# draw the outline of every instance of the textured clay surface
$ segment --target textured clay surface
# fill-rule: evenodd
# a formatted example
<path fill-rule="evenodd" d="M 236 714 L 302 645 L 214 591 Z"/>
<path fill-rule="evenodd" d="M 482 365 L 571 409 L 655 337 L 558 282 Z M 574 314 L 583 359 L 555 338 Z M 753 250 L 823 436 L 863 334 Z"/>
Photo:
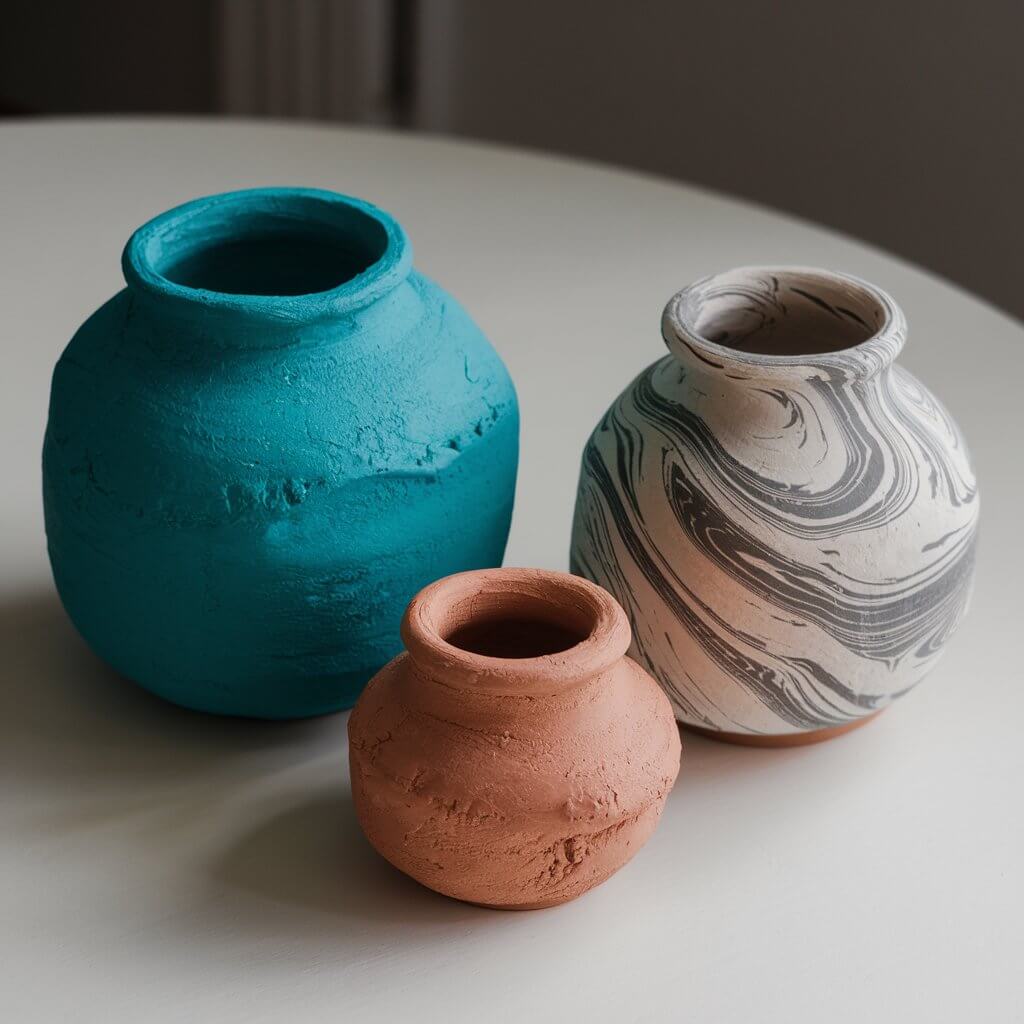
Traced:
<path fill-rule="evenodd" d="M 670 704 L 655 682 L 624 654 L 630 643 L 629 627 L 621 608 L 602 590 L 579 578 L 535 570 L 508 569 L 459 574 L 430 586 L 412 602 L 402 626 L 408 652 L 395 659 L 372 680 L 350 716 L 349 733 L 352 788 L 358 818 L 371 843 L 390 862 L 426 886 L 458 899 L 499 908 L 530 909 L 565 903 L 599 884 L 631 858 L 654 830 L 679 768 L 680 741 Z M 468 637 L 473 651 L 446 642 Z"/>
<path fill-rule="evenodd" d="M 349 706 L 370 676 L 401 649 L 398 624 L 410 598 L 431 580 L 458 570 L 501 564 L 510 520 L 519 445 L 515 391 L 499 358 L 456 301 L 413 270 L 410 243 L 390 216 L 361 201 L 309 189 L 263 189 L 197 200 L 153 220 L 134 235 L 123 258 L 128 287 L 96 312 L 75 335 L 55 369 L 44 452 L 44 499 L 49 552 L 57 586 L 67 611 L 89 644 L 121 673 L 175 702 L 213 712 L 268 717 L 308 716 Z"/>
<path fill-rule="evenodd" d="M 936 397 L 895 362 L 907 328 L 901 312 L 888 295 L 855 278 L 807 268 L 746 268 L 708 278 L 679 293 L 666 308 L 662 329 L 672 354 L 650 366 L 624 391 L 592 434 L 584 453 L 574 524 L 571 563 L 574 570 L 608 588 L 628 610 L 634 630 L 633 654 L 666 687 L 681 721 L 728 738 L 805 740 L 829 737 L 869 718 L 915 686 L 933 665 L 968 607 L 980 502 L 962 434 Z"/>

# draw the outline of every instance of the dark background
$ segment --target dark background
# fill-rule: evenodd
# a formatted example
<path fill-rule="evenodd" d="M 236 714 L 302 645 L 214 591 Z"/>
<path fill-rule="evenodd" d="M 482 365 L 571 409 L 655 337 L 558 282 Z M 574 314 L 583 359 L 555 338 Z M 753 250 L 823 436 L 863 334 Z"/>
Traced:
<path fill-rule="evenodd" d="M 507 142 L 604 160 L 701 184 L 781 208 L 875 243 L 932 270 L 1024 317 L 1019 247 L 1024 171 L 1024 5 L 1019 0 L 848 2 L 813 0 L 686 2 L 635 0 L 177 0 L 174 4 L 100 0 L 88 3 L 4 0 L 0 8 L 0 112 L 5 115 L 104 113 L 218 114 L 377 124 Z"/>

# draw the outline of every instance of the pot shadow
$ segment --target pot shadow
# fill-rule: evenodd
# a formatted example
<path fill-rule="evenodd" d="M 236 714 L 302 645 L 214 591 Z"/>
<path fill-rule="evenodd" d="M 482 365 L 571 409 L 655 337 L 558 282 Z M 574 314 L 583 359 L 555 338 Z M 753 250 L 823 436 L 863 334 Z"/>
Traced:
<path fill-rule="evenodd" d="M 677 722 L 682 746 L 682 756 L 680 782 L 684 778 L 698 785 L 726 783 L 734 777 L 769 774 L 779 771 L 789 771 L 793 765 L 814 760 L 817 752 L 828 747 L 828 742 L 823 744 L 773 748 L 742 745 L 714 739 L 691 731 Z M 846 737 L 838 737 L 839 742 Z"/>
<path fill-rule="evenodd" d="M 682 746 L 682 770 L 688 779 L 705 784 L 724 783 L 734 777 L 759 777 L 776 772 L 790 772 L 802 764 L 828 776 L 838 783 L 846 776 L 844 767 L 850 759 L 858 759 L 867 748 L 888 747 L 888 742 L 877 740 L 900 715 L 890 706 L 884 715 L 860 728 L 818 743 L 777 747 L 763 747 L 732 743 L 696 733 L 677 722 Z"/>
<path fill-rule="evenodd" d="M 236 839 L 211 866 L 211 881 L 254 899 L 251 910 L 258 915 L 260 902 L 267 901 L 337 918 L 340 925 L 351 918 L 383 925 L 401 923 L 404 927 L 455 923 L 503 915 L 452 900 L 422 886 L 392 866 L 372 848 L 359 827 L 349 790 L 333 788 L 321 791 L 305 802 L 280 808 L 255 828 Z"/>
<path fill-rule="evenodd" d="M 268 904 L 293 908 L 303 920 L 327 914 L 343 923 L 358 921 L 371 938 L 396 923 L 414 931 L 470 922 L 488 927 L 505 924 L 508 914 L 467 906 L 427 890 L 397 871 L 369 846 L 355 820 L 345 769 L 345 715 L 282 723 L 220 718 L 175 707 L 117 675 L 92 654 L 71 625 L 54 593 L 40 592 L 0 602 L 0 749 L 4 751 L 5 777 L 25 797 L 8 820 L 29 833 L 60 834 L 110 823 L 162 806 L 164 810 L 151 831 L 136 830 L 130 843 L 163 845 L 168 829 L 206 822 L 261 779 L 309 764 L 312 787 L 272 797 L 262 822 L 233 837 L 186 882 L 234 893 L 257 930 L 280 916 L 266 913 Z M 665 813 L 681 822 L 701 822 L 687 839 L 664 821 L 655 844 L 669 871 L 688 865 L 699 873 L 721 870 L 722 862 L 752 855 L 741 825 L 706 814 L 710 801 L 735 804 L 746 789 L 771 783 L 772 815 L 799 828 L 812 820 L 822 801 L 834 799 L 858 779 L 851 765 L 893 743 L 864 744 L 887 727 L 891 712 L 881 722 L 819 746 L 774 750 L 738 747 L 684 733 L 682 771 Z M 790 783 L 802 771 L 813 771 L 819 783 L 812 798 Z M 336 784 L 326 786 L 317 764 L 327 756 Z M 218 914 L 218 901 L 211 901 L 206 914 Z M 885 773 L 884 756 L 874 771 Z"/>
<path fill-rule="evenodd" d="M 120 803 L 128 810 L 152 799 L 155 788 L 183 786 L 197 777 L 225 782 L 251 775 L 267 764 L 297 763 L 323 752 L 326 743 L 340 746 L 345 721 L 339 716 L 288 722 L 268 722 L 210 716 L 171 705 L 115 673 L 93 654 L 73 628 L 55 593 L 41 592 L 0 601 L 0 748 L 4 751 L 5 775 L 24 789 L 51 792 L 55 803 L 77 793 L 84 802 L 107 803 L 112 814 Z"/>
<path fill-rule="evenodd" d="M 115 673 L 91 651 L 70 623 L 55 593 L 43 591 L 0 600 L 0 744 L 4 761 L 4 780 L 19 797 L 6 817 L 10 838 L 54 838 L 109 825 L 115 827 L 115 841 L 137 844 L 143 857 L 162 848 L 170 831 L 225 829 L 222 811 L 259 786 L 259 779 L 286 776 L 296 769 L 313 787 L 266 798 L 274 813 L 238 837 L 226 836 L 226 849 L 198 869 L 182 864 L 182 881 L 199 892 L 209 884 L 241 894 L 257 930 L 267 901 L 299 908 L 303 916 L 329 914 L 339 918 L 411 925 L 455 921 L 473 910 L 421 887 L 392 867 L 369 846 L 356 821 L 347 782 L 346 715 L 291 721 L 267 721 L 213 716 L 174 706 Z M 210 901 L 189 926 L 216 925 L 219 903 Z M 146 821 L 146 827 L 120 828 L 130 818 Z M 337 781 L 325 788 L 323 770 Z"/>
<path fill-rule="evenodd" d="M 822 743 L 784 748 L 763 748 L 726 743 L 682 730 L 682 766 L 649 853 L 652 870 L 667 874 L 684 873 L 694 885 L 716 885 L 726 877 L 744 877 L 767 851 L 791 851 L 791 836 L 806 837 L 805 849 L 813 849 L 822 825 L 839 832 L 848 831 L 851 843 L 857 843 L 858 820 L 875 793 L 883 791 L 900 771 L 899 762 L 908 756 L 908 745 L 899 727 L 900 713 L 890 709 L 874 723 Z"/>
<path fill-rule="evenodd" d="M 281 927 L 280 917 L 267 915 L 268 902 L 338 919 L 340 929 L 351 920 L 359 921 L 367 942 L 375 940 L 374 925 L 385 935 L 389 924 L 401 923 L 406 934 L 450 925 L 487 929 L 508 925 L 509 914 L 457 902 L 423 887 L 393 867 L 370 846 L 358 825 L 348 786 L 324 788 L 302 803 L 278 804 L 259 825 L 238 836 L 209 866 L 212 886 L 246 896 L 245 911 L 264 926 Z M 699 878 L 721 872 L 723 863 L 757 856 L 757 844 L 751 844 L 746 822 L 703 814 L 703 822 L 691 832 L 691 808 L 713 799 L 726 788 L 732 798 L 741 798 L 745 784 L 771 785 L 791 779 L 794 773 L 812 770 L 823 783 L 815 800 L 783 784 L 773 789 L 773 814 L 776 821 L 794 829 L 814 821 L 822 802 L 838 799 L 855 780 L 847 770 L 853 750 L 827 752 L 821 746 L 763 749 L 725 744 L 683 731 L 683 767 L 665 812 L 688 826 L 681 848 L 669 849 L 673 828 L 670 824 L 649 863 L 653 869 L 660 859 L 669 878 L 684 864 Z"/>

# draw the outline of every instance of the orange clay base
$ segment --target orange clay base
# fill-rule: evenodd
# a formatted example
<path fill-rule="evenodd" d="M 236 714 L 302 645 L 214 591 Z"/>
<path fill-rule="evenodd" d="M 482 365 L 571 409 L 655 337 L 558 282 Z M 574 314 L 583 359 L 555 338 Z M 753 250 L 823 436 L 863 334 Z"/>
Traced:
<path fill-rule="evenodd" d="M 683 728 L 714 740 L 741 745 L 772 748 L 781 748 L 807 745 L 823 742 L 858 728 L 874 720 L 885 708 L 871 714 L 839 726 L 804 732 L 774 735 L 760 734 L 748 734 L 720 731 L 697 726 L 682 722 L 678 723 Z"/>

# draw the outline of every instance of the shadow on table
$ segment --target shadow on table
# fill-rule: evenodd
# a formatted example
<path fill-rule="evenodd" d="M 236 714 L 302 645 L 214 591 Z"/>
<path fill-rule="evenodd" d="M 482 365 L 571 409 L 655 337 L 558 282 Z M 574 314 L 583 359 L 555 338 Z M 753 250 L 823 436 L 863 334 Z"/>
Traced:
<path fill-rule="evenodd" d="M 216 717 L 181 709 L 151 695 L 111 670 L 81 641 L 54 593 L 39 592 L 0 602 L 0 746 L 4 763 L 3 778 L 17 799 L 8 822 L 32 838 L 61 839 L 78 832 L 114 825 L 111 842 L 138 844 L 141 856 L 156 855 L 171 836 L 187 850 L 191 833 L 199 839 L 224 831 L 224 851 L 214 855 L 204 874 L 189 877 L 195 863 L 181 869 L 186 883 L 230 890 L 244 901 L 251 898 L 255 923 L 266 900 L 336 917 L 393 921 L 451 921 L 474 911 L 422 888 L 382 860 L 367 843 L 356 823 L 347 782 L 344 714 L 287 723 Z M 279 779 L 296 770 L 311 781 L 311 792 L 300 783 L 284 794 L 272 788 L 266 820 L 235 836 L 237 818 L 230 813 L 239 799 L 259 799 L 260 778 Z M 203 910 L 201 925 L 208 928 L 217 912 L 215 899 Z M 325 789 L 323 774 L 338 780 Z"/>
<path fill-rule="evenodd" d="M 849 753 L 849 749 L 855 749 L 858 734 L 854 732 L 820 744 L 786 747 L 758 747 L 725 742 L 692 732 L 684 727 L 680 727 L 682 750 L 682 769 L 679 781 L 697 787 L 727 783 L 747 777 L 785 774 L 801 764 L 827 775 L 836 770 L 838 783 L 843 774 L 836 764 L 835 752 Z"/>
<path fill-rule="evenodd" d="M 643 856 L 650 856 L 652 867 L 668 877 L 680 876 L 692 887 L 719 886 L 725 878 L 745 879 L 757 871 L 754 865 L 787 846 L 783 836 L 805 836 L 810 849 L 820 828 L 849 831 L 852 844 L 856 845 L 857 822 L 867 799 L 888 785 L 900 761 L 907 756 L 906 737 L 899 732 L 897 712 L 887 711 L 877 722 L 822 743 L 784 748 L 763 748 L 726 743 L 682 730 L 683 755 L 680 774 L 667 802 L 662 822 Z"/>
<path fill-rule="evenodd" d="M 7 776 L 26 783 L 102 790 L 105 780 L 118 790 L 145 790 L 163 780 L 177 782 L 192 776 L 230 772 L 239 760 L 266 752 L 291 750 L 301 760 L 305 744 L 327 730 L 344 732 L 340 717 L 280 723 L 214 717 L 178 708 L 159 699 L 114 673 L 89 650 L 69 622 L 55 594 L 41 592 L 0 602 L 0 741 Z"/>
<path fill-rule="evenodd" d="M 188 850 L 188 829 L 200 837 L 221 828 L 221 816 L 240 799 L 261 799 L 258 783 L 308 765 L 286 792 L 272 787 L 262 819 L 253 827 L 249 811 L 239 833 L 228 833 L 199 878 L 184 878 L 185 884 L 210 884 L 217 895 L 230 895 L 223 912 L 226 922 L 244 906 L 255 929 L 267 925 L 266 905 L 286 906 L 307 914 L 336 916 L 342 929 L 349 920 L 425 925 L 504 918 L 509 915 L 461 905 L 422 888 L 390 866 L 369 847 L 355 820 L 345 770 L 345 717 L 340 715 L 295 722 L 265 722 L 209 716 L 174 707 L 116 675 L 91 653 L 70 624 L 54 593 L 38 593 L 0 603 L 0 737 L 5 779 L 19 796 L 19 825 L 42 837 L 118 823 L 135 815 L 147 826 L 115 831 L 113 841 L 141 844 L 141 855 L 167 841 L 170 829 Z M 715 825 L 702 809 L 705 800 L 735 800 L 748 785 L 771 783 L 772 814 L 799 826 L 810 822 L 818 809 L 790 785 L 797 772 L 812 771 L 835 782 L 821 797 L 836 798 L 851 782 L 861 731 L 826 745 L 781 751 L 734 747 L 683 733 L 684 767 L 665 814 L 697 823 L 684 850 L 672 849 L 672 863 L 701 875 L 748 848 L 741 827 Z M 212 899 L 197 926 L 208 927 L 220 901 Z M 654 842 L 663 852 L 673 826 Z"/>
<path fill-rule="evenodd" d="M 374 851 L 360 831 L 348 788 L 339 786 L 337 790 L 326 790 L 302 804 L 280 810 L 250 832 L 238 838 L 213 867 L 213 880 L 245 895 L 343 919 L 354 918 L 381 923 L 426 924 L 478 920 L 501 913 L 467 906 L 428 890 L 398 871 Z"/>

